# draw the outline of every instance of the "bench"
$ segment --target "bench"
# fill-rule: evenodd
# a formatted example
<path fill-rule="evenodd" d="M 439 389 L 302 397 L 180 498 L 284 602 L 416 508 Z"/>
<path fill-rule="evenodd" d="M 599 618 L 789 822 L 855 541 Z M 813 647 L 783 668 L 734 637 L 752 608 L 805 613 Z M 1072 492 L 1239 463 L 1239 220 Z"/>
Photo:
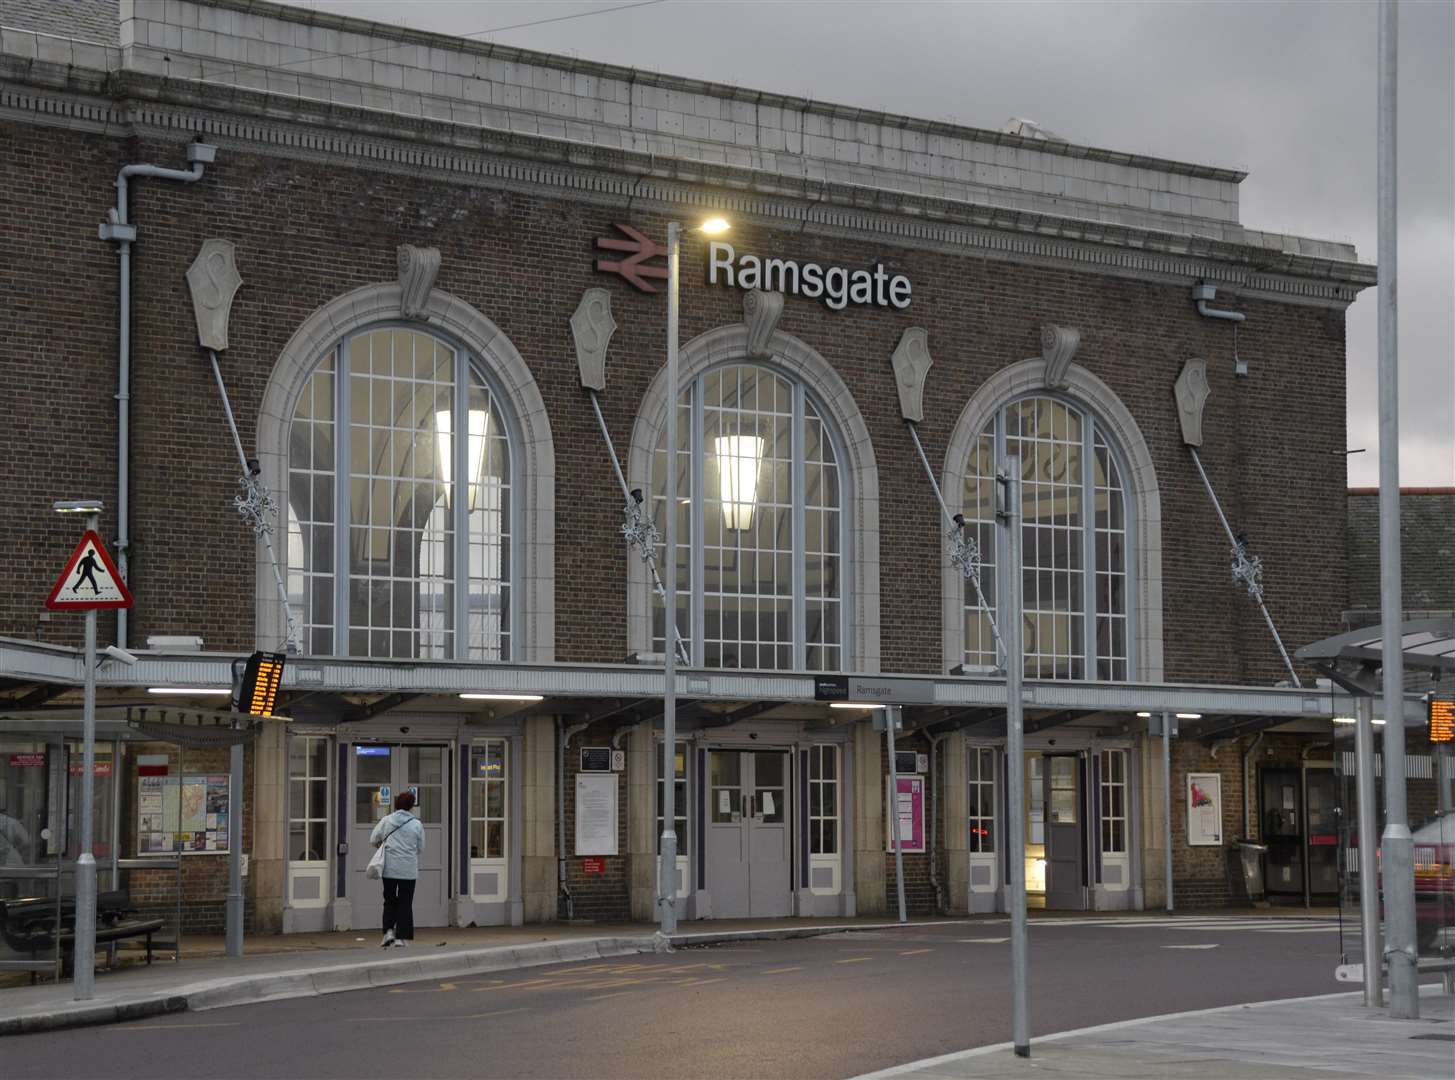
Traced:
<path fill-rule="evenodd" d="M 66 969 L 71 966 L 75 945 L 75 926 L 76 904 L 73 896 L 58 902 L 50 898 L 30 898 L 0 901 L 0 936 L 13 951 L 28 954 L 34 959 L 56 950 L 56 935 L 59 912 L 60 945 Z M 97 900 L 96 944 L 109 944 L 132 938 L 144 938 L 147 964 L 152 963 L 153 937 L 164 925 L 164 919 L 139 918 L 126 890 L 99 893 Z"/>

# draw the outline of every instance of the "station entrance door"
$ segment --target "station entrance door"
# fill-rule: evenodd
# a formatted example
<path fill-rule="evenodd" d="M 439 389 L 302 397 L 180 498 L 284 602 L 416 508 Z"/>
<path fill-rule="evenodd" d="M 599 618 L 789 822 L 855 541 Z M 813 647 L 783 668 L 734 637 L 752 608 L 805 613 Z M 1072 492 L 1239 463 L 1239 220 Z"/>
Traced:
<path fill-rule="evenodd" d="M 404 790 L 413 790 L 417 796 L 413 813 L 425 826 L 425 845 L 412 909 L 417 926 L 444 926 L 448 920 L 448 873 L 450 842 L 446 809 L 449 805 L 448 774 L 449 747 L 440 745 L 355 744 L 351 756 L 351 816 L 347 891 L 352 907 L 352 925 L 359 930 L 382 925 L 382 887 L 379 881 L 366 878 L 365 869 L 376 848 L 368 841 L 376 823 L 392 811 L 393 799 Z"/>
<path fill-rule="evenodd" d="M 788 753 L 778 750 L 713 749 L 709 751 L 706 859 L 706 884 L 712 898 L 712 915 L 719 918 L 780 917 L 791 914 L 791 867 Z"/>
<path fill-rule="evenodd" d="M 1085 910 L 1087 905 L 1084 863 L 1086 845 L 1084 831 L 1084 756 L 1080 753 L 1052 753 L 1032 752 L 1025 755 L 1026 785 L 1026 819 L 1025 874 L 1028 907 L 1067 910 Z"/>

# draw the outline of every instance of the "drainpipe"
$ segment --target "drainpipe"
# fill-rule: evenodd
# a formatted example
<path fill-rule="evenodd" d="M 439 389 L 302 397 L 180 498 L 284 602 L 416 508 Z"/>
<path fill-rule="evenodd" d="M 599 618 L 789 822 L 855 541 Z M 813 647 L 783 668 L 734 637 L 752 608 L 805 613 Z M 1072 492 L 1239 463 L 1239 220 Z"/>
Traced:
<path fill-rule="evenodd" d="M 1247 364 L 1237 356 L 1237 325 L 1247 320 L 1245 314 L 1228 310 L 1215 309 L 1208 307 L 1208 303 L 1216 298 L 1216 287 L 1205 282 L 1200 282 L 1192 287 L 1192 295 L 1198 312 L 1201 317 L 1230 321 L 1234 323 L 1233 332 L 1233 350 L 1235 365 L 1235 375 L 1245 377 L 1249 374 Z"/>
<path fill-rule="evenodd" d="M 186 156 L 191 168 L 186 170 L 170 169 L 148 164 L 125 165 L 115 181 L 118 201 L 98 230 L 100 239 L 117 243 L 119 251 L 119 278 L 118 381 L 117 536 L 115 542 L 118 570 L 123 581 L 129 577 L 129 437 L 130 323 L 130 252 L 138 232 L 128 218 L 128 180 L 133 177 L 146 177 L 192 183 L 202 179 L 205 165 L 215 161 L 216 146 L 194 141 L 186 146 Z M 117 609 L 116 645 L 125 649 L 128 637 L 128 610 Z"/>
<path fill-rule="evenodd" d="M 559 889 L 565 900 L 567 920 L 574 916 L 574 900 L 567 881 L 567 866 L 565 852 L 565 793 L 564 789 L 565 769 L 565 757 L 569 740 L 591 725 L 589 721 L 567 727 L 563 717 L 557 721 L 560 732 L 557 760 L 557 787 L 558 801 L 556 818 L 558 835 L 557 852 Z"/>
<path fill-rule="evenodd" d="M 938 871 L 937 830 L 940 783 L 937 767 L 938 745 L 946 738 L 947 734 L 936 735 L 926 732 L 926 736 L 930 744 L 930 762 L 931 806 L 929 847 L 930 857 L 930 876 L 936 900 L 937 912 L 942 915 L 949 913 L 942 882 Z"/>

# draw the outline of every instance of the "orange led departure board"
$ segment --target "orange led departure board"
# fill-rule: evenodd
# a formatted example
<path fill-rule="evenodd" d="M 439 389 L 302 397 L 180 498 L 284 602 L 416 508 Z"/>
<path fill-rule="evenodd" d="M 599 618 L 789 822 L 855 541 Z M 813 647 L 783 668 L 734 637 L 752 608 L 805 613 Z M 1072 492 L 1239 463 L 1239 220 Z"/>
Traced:
<path fill-rule="evenodd" d="M 239 702 L 245 711 L 255 716 L 271 717 L 274 712 L 287 654 L 256 652 L 248 658 Z"/>
<path fill-rule="evenodd" d="M 1431 698 L 1428 704 L 1429 736 L 1432 743 L 1446 743 L 1455 742 L 1455 698 Z"/>

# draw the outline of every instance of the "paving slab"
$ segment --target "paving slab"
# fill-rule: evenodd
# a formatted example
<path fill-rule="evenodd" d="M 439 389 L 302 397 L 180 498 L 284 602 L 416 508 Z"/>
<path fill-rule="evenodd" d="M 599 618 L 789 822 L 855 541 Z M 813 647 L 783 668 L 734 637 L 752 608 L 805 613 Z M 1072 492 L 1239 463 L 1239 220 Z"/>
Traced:
<path fill-rule="evenodd" d="M 1016 1058 L 1009 1044 L 984 1047 L 871 1073 L 857 1080 L 982 1080 L 1019 1077 L 1066 1078 L 1165 1078 L 1169 1080 L 1260 1080 L 1277 1077 L 1292 1080 L 1324 1080 L 1366 1077 L 1382 1080 L 1448 1080 L 1455 1075 L 1455 998 L 1434 986 L 1423 987 L 1420 1020 L 1391 1020 L 1386 1009 L 1365 1008 L 1359 993 L 1250 1004 L 1147 1018 L 1033 1038 L 1030 1058 Z"/>

